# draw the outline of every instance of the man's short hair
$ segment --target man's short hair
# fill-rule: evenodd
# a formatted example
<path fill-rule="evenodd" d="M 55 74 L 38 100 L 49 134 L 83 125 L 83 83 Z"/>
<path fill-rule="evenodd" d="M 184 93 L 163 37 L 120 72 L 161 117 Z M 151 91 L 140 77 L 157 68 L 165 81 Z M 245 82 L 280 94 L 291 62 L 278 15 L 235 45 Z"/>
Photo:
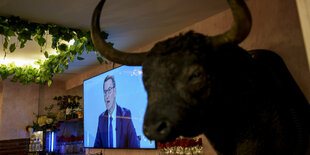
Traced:
<path fill-rule="evenodd" d="M 103 88 L 104 90 L 104 86 L 105 82 L 109 80 L 110 78 L 112 81 L 114 89 L 116 85 L 115 82 L 115 80 L 113 75 L 107 75 L 105 79 L 104 78 Z"/>

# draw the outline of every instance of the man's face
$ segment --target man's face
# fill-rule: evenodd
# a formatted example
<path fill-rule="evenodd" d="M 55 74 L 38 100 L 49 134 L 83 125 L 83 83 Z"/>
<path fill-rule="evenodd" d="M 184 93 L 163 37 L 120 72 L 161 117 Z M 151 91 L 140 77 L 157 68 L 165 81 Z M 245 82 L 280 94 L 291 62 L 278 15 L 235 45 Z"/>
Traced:
<path fill-rule="evenodd" d="M 113 87 L 113 83 L 111 79 L 110 79 L 106 81 L 104 85 L 104 99 L 106 104 L 106 108 L 110 111 L 113 110 L 110 108 L 113 108 L 115 104 L 115 98 L 116 92 L 116 88 Z"/>

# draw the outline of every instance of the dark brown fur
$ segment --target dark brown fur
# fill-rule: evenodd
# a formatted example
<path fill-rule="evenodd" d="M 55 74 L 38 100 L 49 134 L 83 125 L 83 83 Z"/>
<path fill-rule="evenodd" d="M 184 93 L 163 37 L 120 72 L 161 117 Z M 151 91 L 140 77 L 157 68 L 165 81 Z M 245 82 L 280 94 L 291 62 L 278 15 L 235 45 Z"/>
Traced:
<path fill-rule="evenodd" d="M 290 74 L 280 57 L 271 51 L 263 50 L 252 51 L 248 52 L 233 44 L 227 44 L 220 47 L 213 47 L 205 36 L 191 32 L 184 34 L 156 44 L 149 54 L 143 65 L 143 80 L 148 96 L 148 107 L 145 115 L 144 126 L 144 131 L 147 137 L 160 141 L 170 141 L 181 135 L 186 136 L 194 136 L 204 133 L 217 151 L 221 154 L 304 154 L 307 147 L 309 131 L 309 106 L 307 101 Z"/>

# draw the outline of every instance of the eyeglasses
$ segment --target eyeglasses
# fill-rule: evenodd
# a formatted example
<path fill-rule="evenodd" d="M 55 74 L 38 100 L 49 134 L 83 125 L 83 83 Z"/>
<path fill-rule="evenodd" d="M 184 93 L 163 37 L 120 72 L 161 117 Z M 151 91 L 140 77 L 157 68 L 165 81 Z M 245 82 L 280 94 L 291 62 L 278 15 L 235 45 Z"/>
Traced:
<path fill-rule="evenodd" d="M 114 87 L 110 87 L 106 90 L 104 90 L 104 93 L 107 94 L 111 94 L 112 90 Z"/>

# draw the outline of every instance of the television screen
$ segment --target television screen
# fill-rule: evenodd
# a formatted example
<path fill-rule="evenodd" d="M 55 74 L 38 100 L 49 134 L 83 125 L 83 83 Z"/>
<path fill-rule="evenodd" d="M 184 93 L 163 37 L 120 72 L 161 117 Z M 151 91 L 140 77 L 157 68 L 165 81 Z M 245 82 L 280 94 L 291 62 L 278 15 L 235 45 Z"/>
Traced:
<path fill-rule="evenodd" d="M 147 95 L 142 82 L 142 67 L 134 66 L 122 66 L 83 81 L 84 105 L 84 147 L 93 148 L 138 148 L 151 149 L 156 147 L 155 142 L 147 139 L 143 133 L 143 120 L 147 105 Z"/>

